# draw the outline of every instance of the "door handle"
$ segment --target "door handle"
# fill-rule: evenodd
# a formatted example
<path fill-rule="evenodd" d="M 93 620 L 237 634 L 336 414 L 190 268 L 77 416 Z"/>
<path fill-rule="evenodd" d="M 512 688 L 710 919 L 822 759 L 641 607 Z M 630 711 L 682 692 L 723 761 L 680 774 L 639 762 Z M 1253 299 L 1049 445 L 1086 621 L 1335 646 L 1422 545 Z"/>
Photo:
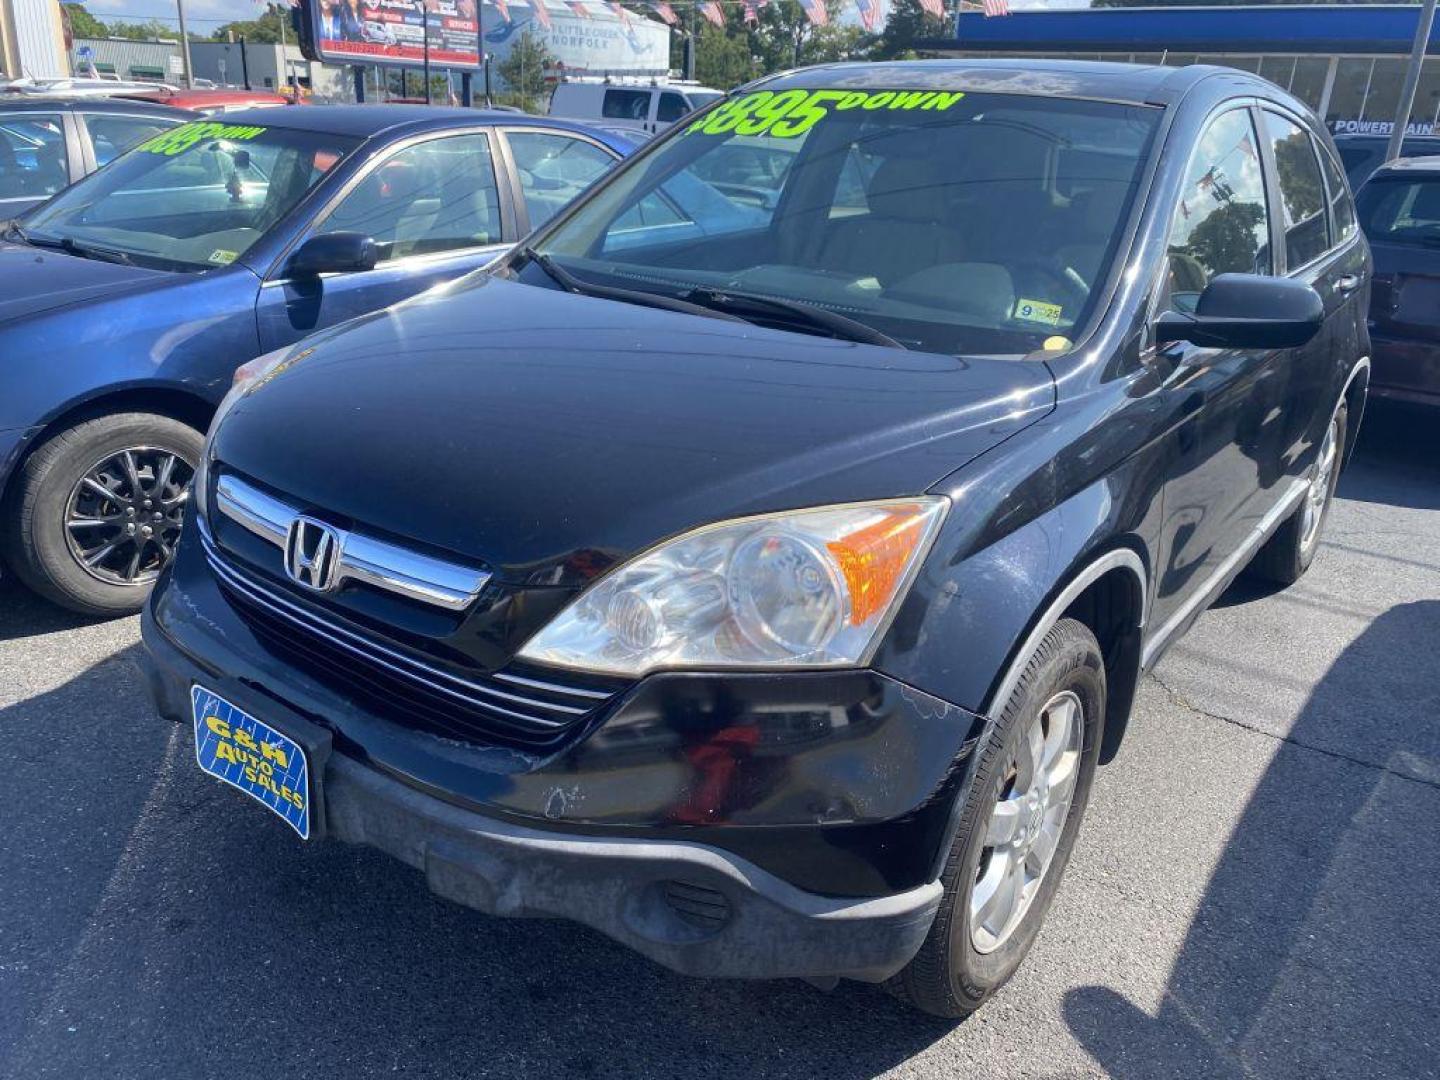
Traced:
<path fill-rule="evenodd" d="M 1346 274 L 1337 279 L 1336 284 L 1336 289 L 1342 293 L 1349 293 L 1358 288 L 1361 283 L 1361 279 L 1359 275 L 1355 274 Z"/>

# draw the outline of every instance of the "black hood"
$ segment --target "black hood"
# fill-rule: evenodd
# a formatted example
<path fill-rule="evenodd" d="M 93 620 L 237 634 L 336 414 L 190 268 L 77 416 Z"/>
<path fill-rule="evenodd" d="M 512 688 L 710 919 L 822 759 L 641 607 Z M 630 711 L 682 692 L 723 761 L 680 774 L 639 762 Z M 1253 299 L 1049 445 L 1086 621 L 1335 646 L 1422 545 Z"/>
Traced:
<path fill-rule="evenodd" d="M 0 243 L 0 281 L 5 285 L 0 297 L 0 324 L 67 305 L 79 304 L 116 295 L 175 277 L 164 272 L 71 255 L 55 250 L 11 243 Z"/>
<path fill-rule="evenodd" d="M 321 514 L 483 561 L 511 582 L 577 583 L 613 562 L 692 526 L 757 512 L 918 493 L 1046 412 L 1055 399 L 1052 378 L 1043 363 L 953 357 L 858 344 L 598 299 L 481 277 L 446 294 L 423 297 L 311 340 L 314 351 L 240 401 L 217 429 L 216 459 Z"/>

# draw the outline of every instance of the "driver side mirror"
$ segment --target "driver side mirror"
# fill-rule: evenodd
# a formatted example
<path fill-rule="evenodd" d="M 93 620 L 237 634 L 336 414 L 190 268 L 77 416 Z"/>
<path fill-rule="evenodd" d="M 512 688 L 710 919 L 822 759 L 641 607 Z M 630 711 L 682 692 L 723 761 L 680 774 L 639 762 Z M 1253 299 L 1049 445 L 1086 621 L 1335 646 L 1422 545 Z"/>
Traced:
<path fill-rule="evenodd" d="M 1214 277 L 1199 296 L 1193 315 L 1170 310 L 1161 315 L 1154 326 L 1156 344 L 1183 340 L 1205 348 L 1294 348 L 1308 343 L 1320 329 L 1324 318 L 1324 305 L 1318 293 L 1308 285 L 1292 279 L 1250 274 L 1228 273 Z"/>
<path fill-rule="evenodd" d="M 292 277 L 312 277 L 321 274 L 372 270 L 378 261 L 378 249 L 373 239 L 361 233 L 342 231 L 311 236 L 298 247 L 287 263 L 286 274 Z"/>

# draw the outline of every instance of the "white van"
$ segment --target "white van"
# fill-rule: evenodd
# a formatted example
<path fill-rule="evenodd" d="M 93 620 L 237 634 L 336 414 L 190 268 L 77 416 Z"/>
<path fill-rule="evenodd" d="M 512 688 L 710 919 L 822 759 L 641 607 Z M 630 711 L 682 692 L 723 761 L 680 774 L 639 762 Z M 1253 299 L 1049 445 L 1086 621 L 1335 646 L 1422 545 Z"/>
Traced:
<path fill-rule="evenodd" d="M 654 133 L 665 129 L 688 114 L 723 96 L 723 92 L 686 82 L 673 82 L 660 84 L 574 81 L 560 83 L 554 90 L 548 110 L 550 115 Z"/>

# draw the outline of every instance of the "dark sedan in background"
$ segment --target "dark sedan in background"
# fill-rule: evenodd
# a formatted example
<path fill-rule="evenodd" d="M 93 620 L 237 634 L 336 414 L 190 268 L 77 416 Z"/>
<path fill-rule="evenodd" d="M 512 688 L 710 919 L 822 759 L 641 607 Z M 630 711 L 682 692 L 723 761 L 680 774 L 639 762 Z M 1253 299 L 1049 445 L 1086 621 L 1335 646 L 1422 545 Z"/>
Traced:
<path fill-rule="evenodd" d="M 0 98 L 0 219 L 16 216 L 112 160 L 129 147 L 166 129 L 197 118 L 186 109 L 148 102 L 84 98 L 72 99 L 19 99 L 13 96 Z"/>
<path fill-rule="evenodd" d="M 61 604 L 95 615 L 133 611 L 171 554 L 206 425 L 240 364 L 313 331 L 391 304 L 477 268 L 559 209 L 632 147 L 619 136 L 560 121 L 470 110 L 377 105 L 255 110 L 167 128 L 12 224 L 0 245 L 0 532 L 6 562 L 28 585 Z"/>
<path fill-rule="evenodd" d="M 1357 196 L 1357 211 L 1373 252 L 1375 267 L 1370 308 L 1370 330 L 1373 346 L 1371 392 L 1382 397 L 1440 406 L 1440 156 L 1397 160 L 1376 171 Z"/>

